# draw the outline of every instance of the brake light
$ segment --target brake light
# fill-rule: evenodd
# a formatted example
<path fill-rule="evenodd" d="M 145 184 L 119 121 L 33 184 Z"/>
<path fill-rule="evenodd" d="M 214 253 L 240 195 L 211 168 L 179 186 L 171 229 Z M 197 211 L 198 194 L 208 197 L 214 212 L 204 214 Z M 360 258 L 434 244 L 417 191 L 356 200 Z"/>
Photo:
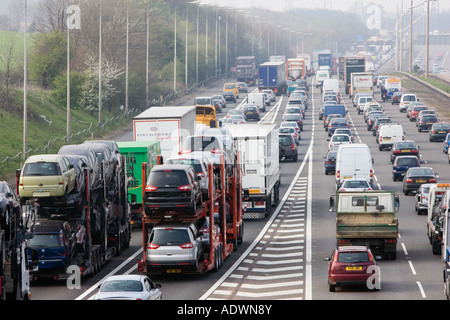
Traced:
<path fill-rule="evenodd" d="M 217 154 L 222 153 L 222 150 L 220 149 L 213 149 L 209 152 L 216 154 L 217 152 Z"/>
<path fill-rule="evenodd" d="M 295 145 L 293 142 L 291 145 L 291 149 L 294 150 L 295 150 Z"/>
<path fill-rule="evenodd" d="M 432 134 L 435 134 L 435 130 L 432 130 Z"/>
<path fill-rule="evenodd" d="M 156 191 L 157 189 L 157 187 L 148 185 L 145 187 L 145 191 L 152 192 L 152 191 Z"/>
<path fill-rule="evenodd" d="M 187 191 L 191 190 L 191 186 L 189 185 L 184 185 L 177 188 L 182 191 Z"/>
<path fill-rule="evenodd" d="M 401 153 L 401 151 L 397 150 L 392 152 L 395 154 Z"/>
<path fill-rule="evenodd" d="M 373 170 L 370 170 L 370 176 L 372 179 L 373 175 Z"/>
<path fill-rule="evenodd" d="M 339 169 L 336 173 L 336 177 L 339 178 L 340 178 L 340 171 Z"/>
<path fill-rule="evenodd" d="M 436 183 L 436 179 L 432 178 L 428 181 L 431 183 Z"/>
<path fill-rule="evenodd" d="M 151 243 L 149 243 L 147 247 L 147 249 L 155 249 L 159 248 L 159 245 Z"/>
<path fill-rule="evenodd" d="M 180 245 L 180 248 L 185 249 L 191 249 L 193 248 L 193 244 L 189 242 L 190 243 L 187 243 Z"/>
<path fill-rule="evenodd" d="M 406 179 L 405 183 L 406 182 L 407 183 L 411 183 L 414 181 L 411 179 Z"/>

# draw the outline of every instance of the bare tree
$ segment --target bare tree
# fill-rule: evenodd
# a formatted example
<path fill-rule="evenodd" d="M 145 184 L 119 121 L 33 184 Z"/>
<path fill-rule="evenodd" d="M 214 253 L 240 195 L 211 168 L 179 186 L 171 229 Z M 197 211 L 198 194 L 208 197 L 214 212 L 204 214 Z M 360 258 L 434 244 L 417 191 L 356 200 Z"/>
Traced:
<path fill-rule="evenodd" d="M 66 30 L 66 9 L 69 4 L 69 0 L 40 0 L 40 2 L 37 6 L 34 19 L 36 31 L 39 32 L 58 31 L 62 31 Z"/>

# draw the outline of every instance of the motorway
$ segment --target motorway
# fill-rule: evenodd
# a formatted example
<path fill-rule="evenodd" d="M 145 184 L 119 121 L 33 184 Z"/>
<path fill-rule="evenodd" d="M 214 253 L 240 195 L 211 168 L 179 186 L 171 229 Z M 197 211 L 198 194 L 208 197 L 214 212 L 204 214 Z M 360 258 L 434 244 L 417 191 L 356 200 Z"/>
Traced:
<path fill-rule="evenodd" d="M 322 259 L 331 253 L 335 244 L 335 214 L 329 211 L 329 196 L 334 194 L 334 175 L 324 175 L 323 164 L 327 149 L 327 133 L 318 117 L 321 97 L 319 89 L 311 87 L 310 99 L 298 152 L 299 162 L 284 162 L 280 164 L 281 176 L 280 203 L 269 218 L 258 220 L 246 220 L 243 243 L 224 262 L 223 267 L 217 272 L 209 272 L 203 275 L 164 275 L 151 277 L 153 281 L 162 285 L 163 300 L 271 300 L 280 299 L 313 300 L 444 300 L 442 275 L 443 265 L 438 256 L 432 254 L 431 246 L 426 235 L 425 222 L 426 217 L 415 215 L 413 195 L 404 196 L 401 191 L 401 182 L 392 182 L 388 151 L 379 151 L 371 132 L 367 131 L 362 115 L 358 115 L 350 100 L 346 96 L 344 101 L 348 109 L 356 142 L 367 143 L 371 148 L 377 184 L 381 189 L 395 190 L 400 197 L 400 209 L 398 213 L 400 232 L 397 249 L 397 260 L 378 262 L 381 272 L 381 290 L 373 292 L 363 287 L 340 288 L 334 293 L 328 292 L 327 277 L 327 263 Z M 142 231 L 135 227 L 129 248 L 109 262 L 94 276 L 82 280 L 80 289 L 69 289 L 64 281 L 32 281 L 33 300 L 84 300 L 92 298 L 103 278 L 113 274 L 137 273 L 137 261 L 142 257 Z M 387 102 L 381 104 L 386 112 L 393 120 L 402 124 L 408 139 L 416 141 L 421 148 L 423 166 L 431 166 L 439 175 L 439 182 L 450 181 L 447 157 L 441 150 L 441 143 L 429 143 L 427 132 L 418 133 L 414 124 L 407 119 L 404 113 L 398 113 L 398 107 Z M 268 108 L 262 121 L 280 123 L 288 96 L 277 97 L 277 103 Z M 203 91 L 197 95 L 211 95 L 221 91 L 222 82 Z M 219 119 L 231 108 L 237 107 L 243 100 L 242 95 L 237 104 L 228 104 Z M 131 132 L 126 132 L 116 140 L 132 140 Z M 433 94 L 418 95 L 425 104 Z M 375 96 L 378 101 L 380 96 L 378 91 Z M 188 97 L 186 105 L 193 100 Z"/>

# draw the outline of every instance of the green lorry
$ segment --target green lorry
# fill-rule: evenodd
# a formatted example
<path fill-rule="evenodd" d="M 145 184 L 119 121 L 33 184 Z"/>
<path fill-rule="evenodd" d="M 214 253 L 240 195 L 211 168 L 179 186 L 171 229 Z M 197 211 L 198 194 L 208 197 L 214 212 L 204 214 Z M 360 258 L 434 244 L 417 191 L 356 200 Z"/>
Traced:
<path fill-rule="evenodd" d="M 142 184 L 142 163 L 147 162 L 147 175 L 153 167 L 158 164 L 158 158 L 161 154 L 160 141 L 116 141 L 117 144 L 122 155 L 126 156 L 126 170 L 128 178 L 128 199 L 130 206 L 131 220 L 133 224 L 139 224 L 142 220 L 142 197 L 143 193 Z"/>
<path fill-rule="evenodd" d="M 394 191 L 373 190 L 372 191 L 339 192 L 334 196 L 330 196 L 330 211 L 336 210 L 336 240 L 338 245 L 366 245 L 371 248 L 372 252 L 388 260 L 396 260 L 396 248 L 398 236 L 398 219 L 395 217 L 399 207 L 399 198 Z"/>

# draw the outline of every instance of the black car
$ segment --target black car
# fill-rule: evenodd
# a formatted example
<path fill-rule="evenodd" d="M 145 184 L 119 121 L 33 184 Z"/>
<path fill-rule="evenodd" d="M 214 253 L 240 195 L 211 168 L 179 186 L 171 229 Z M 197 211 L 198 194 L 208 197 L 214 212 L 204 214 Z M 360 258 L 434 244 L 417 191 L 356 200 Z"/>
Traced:
<path fill-rule="evenodd" d="M 224 91 L 223 94 L 222 94 L 226 101 L 231 101 L 235 103 L 236 103 L 237 99 L 235 94 L 231 91 Z"/>
<path fill-rule="evenodd" d="M 376 136 L 376 133 L 378 129 L 381 124 L 392 123 L 392 120 L 388 117 L 379 117 L 377 118 L 376 118 L 374 123 L 372 127 L 372 132 L 373 136 Z"/>
<path fill-rule="evenodd" d="M 400 104 L 400 102 L 401 98 L 404 93 L 405 92 L 401 92 L 397 91 L 399 92 L 394 92 L 391 98 L 391 101 L 392 105 L 396 104 Z"/>
<path fill-rule="evenodd" d="M 417 123 L 418 131 L 421 132 L 424 130 L 430 130 L 432 126 L 434 123 L 438 123 L 439 121 L 437 117 L 433 115 L 426 115 L 422 117 L 421 118 Z"/>
<path fill-rule="evenodd" d="M 303 117 L 299 114 L 285 114 L 283 118 L 283 122 L 296 122 L 298 125 L 301 131 L 303 131 Z"/>
<path fill-rule="evenodd" d="M 291 134 L 279 134 L 279 159 L 282 160 L 288 158 L 290 158 L 293 162 L 297 162 L 298 158 L 298 153 L 296 145 L 294 138 Z"/>
<path fill-rule="evenodd" d="M 114 160 L 112 153 L 108 146 L 104 143 L 85 143 L 88 145 L 95 151 L 97 156 L 100 169 L 100 173 L 104 176 L 104 180 L 107 185 L 114 182 L 116 173 L 117 164 Z"/>
<path fill-rule="evenodd" d="M 254 105 L 246 105 L 243 107 L 243 111 L 246 122 L 247 121 L 250 119 L 260 120 L 260 114 L 258 108 L 258 106 Z"/>
<path fill-rule="evenodd" d="M 62 154 L 67 156 L 70 155 L 79 155 L 87 157 L 87 162 L 90 174 L 89 179 L 91 185 L 89 189 L 95 189 L 99 187 L 103 184 L 103 181 L 101 173 L 101 169 L 98 158 L 96 152 L 92 148 L 90 144 L 78 144 L 74 145 L 67 145 L 63 146 L 59 149 L 58 154 Z"/>
<path fill-rule="evenodd" d="M 335 171 L 336 164 L 337 148 L 330 150 L 325 158 L 324 163 L 325 175 L 327 175 L 330 173 L 334 173 Z"/>
<path fill-rule="evenodd" d="M 324 125 L 325 131 L 328 131 L 328 127 L 330 122 L 332 118 L 342 118 L 344 117 L 340 114 L 329 114 L 324 120 Z"/>
<path fill-rule="evenodd" d="M 420 167 L 421 165 L 419 160 L 418 157 L 414 156 L 397 156 L 394 161 L 392 171 L 392 175 L 393 181 L 395 181 L 402 180 L 408 169 L 414 167 Z"/>
<path fill-rule="evenodd" d="M 150 172 L 145 188 L 145 193 L 144 197 L 146 214 L 151 215 L 159 211 L 166 213 L 169 209 L 178 212 L 193 214 L 197 212 L 197 207 L 201 205 L 202 201 L 202 193 L 199 181 L 201 177 L 197 175 L 191 165 L 171 164 L 166 164 L 153 167 Z"/>
<path fill-rule="evenodd" d="M 419 148 L 414 141 L 399 141 L 395 143 L 394 144 L 390 151 L 390 160 L 392 164 L 397 156 L 406 155 L 412 155 L 418 157 L 420 160 L 419 149 Z"/>
<path fill-rule="evenodd" d="M 86 181 L 85 178 L 85 168 L 89 168 L 88 161 L 86 157 L 85 156 L 75 155 L 66 155 L 69 161 L 73 166 L 75 170 L 76 176 L 76 186 L 75 186 L 79 194 L 85 192 Z"/>
<path fill-rule="evenodd" d="M 429 140 L 430 142 L 439 141 L 444 141 L 447 135 L 447 133 L 450 133 L 450 123 L 439 122 L 438 123 L 434 123 L 429 131 Z"/>
<path fill-rule="evenodd" d="M 18 213 L 21 209 L 20 202 L 13 188 L 5 181 L 1 181 L 0 184 L 0 225 L 2 229 L 6 230 L 6 226 L 9 225 L 10 220 L 12 215 Z"/>
<path fill-rule="evenodd" d="M 378 118 L 385 117 L 387 116 L 384 113 L 372 112 L 369 116 L 367 120 L 367 130 L 370 131 L 371 131 L 376 119 Z"/>
<path fill-rule="evenodd" d="M 337 128 L 349 128 L 349 124 L 346 118 L 333 118 L 332 120 L 331 118 L 328 128 L 328 136 L 332 136 Z"/>
<path fill-rule="evenodd" d="M 415 167 L 413 168 L 409 168 L 405 175 L 403 179 L 403 192 L 406 196 L 412 191 L 417 191 L 422 184 L 431 183 L 437 183 L 436 175 L 430 167 Z"/>

